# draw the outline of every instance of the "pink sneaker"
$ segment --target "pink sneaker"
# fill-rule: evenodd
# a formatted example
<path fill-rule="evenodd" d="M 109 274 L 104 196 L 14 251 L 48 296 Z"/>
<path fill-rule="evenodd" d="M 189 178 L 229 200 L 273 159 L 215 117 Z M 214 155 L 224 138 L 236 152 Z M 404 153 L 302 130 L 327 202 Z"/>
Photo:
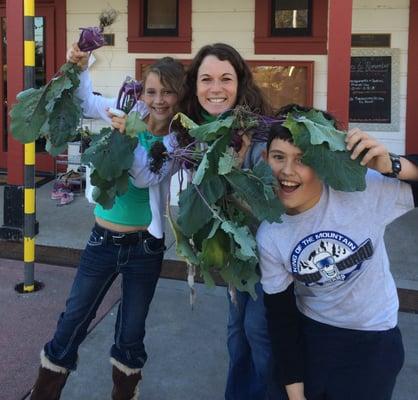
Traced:
<path fill-rule="evenodd" d="M 71 192 L 70 187 L 69 189 L 68 185 L 61 181 L 56 181 L 53 186 L 53 189 L 51 193 L 51 199 L 56 200 L 60 200 L 64 193 L 68 193 Z"/>
<path fill-rule="evenodd" d="M 61 206 L 66 205 L 72 202 L 74 198 L 74 194 L 70 191 L 68 192 L 63 192 L 61 197 L 57 203 L 57 206 Z"/>
<path fill-rule="evenodd" d="M 70 189 L 67 189 L 63 188 L 65 189 L 60 189 L 56 190 L 51 193 L 51 199 L 55 200 L 59 200 L 65 195 L 69 193 L 71 193 Z"/>

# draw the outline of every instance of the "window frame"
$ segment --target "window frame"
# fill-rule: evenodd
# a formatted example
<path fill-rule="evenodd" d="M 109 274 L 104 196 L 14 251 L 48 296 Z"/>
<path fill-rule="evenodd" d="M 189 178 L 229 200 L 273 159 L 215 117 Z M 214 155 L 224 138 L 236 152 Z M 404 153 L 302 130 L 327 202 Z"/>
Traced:
<path fill-rule="evenodd" d="M 145 0 L 128 0 L 128 53 L 163 53 L 168 54 L 187 53 L 191 53 L 191 28 L 192 0 L 178 0 L 178 36 L 162 36 L 158 35 L 150 36 L 144 34 L 145 30 L 145 18 L 144 14 L 145 6 Z"/>
<path fill-rule="evenodd" d="M 327 54 L 328 11 L 328 0 L 316 0 L 312 2 L 312 27 L 310 36 L 272 36 L 272 0 L 255 0 L 255 19 L 254 50 L 255 54 Z"/>

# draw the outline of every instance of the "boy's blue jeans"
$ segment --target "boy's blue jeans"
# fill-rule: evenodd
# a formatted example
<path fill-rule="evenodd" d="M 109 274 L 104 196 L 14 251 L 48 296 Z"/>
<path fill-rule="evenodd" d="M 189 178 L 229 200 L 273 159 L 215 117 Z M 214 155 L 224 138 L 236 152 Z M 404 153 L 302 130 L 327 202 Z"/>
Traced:
<path fill-rule="evenodd" d="M 273 380 L 273 361 L 270 341 L 268 332 L 261 284 L 257 282 L 256 287 L 257 300 L 254 301 L 248 293 L 236 290 L 237 304 L 233 304 L 228 293 L 229 305 L 228 336 L 227 343 L 230 361 L 225 394 L 225 400 L 282 400 L 287 398 L 282 389 Z"/>
<path fill-rule="evenodd" d="M 122 273 L 121 298 L 115 328 L 114 343 L 111 349 L 111 356 L 121 363 L 131 368 L 142 368 L 147 358 L 143 341 L 145 334 L 145 321 L 161 270 L 164 248 L 164 239 L 158 239 L 149 235 L 135 244 L 125 243 L 114 243 L 114 238 L 106 236 L 95 227 L 92 232 L 87 245 L 81 257 L 80 264 L 68 299 L 66 303 L 66 310 L 60 316 L 54 337 L 44 348 L 47 358 L 55 364 L 71 370 L 76 368 L 78 347 L 86 337 L 88 327 L 105 295 L 119 273 Z"/>

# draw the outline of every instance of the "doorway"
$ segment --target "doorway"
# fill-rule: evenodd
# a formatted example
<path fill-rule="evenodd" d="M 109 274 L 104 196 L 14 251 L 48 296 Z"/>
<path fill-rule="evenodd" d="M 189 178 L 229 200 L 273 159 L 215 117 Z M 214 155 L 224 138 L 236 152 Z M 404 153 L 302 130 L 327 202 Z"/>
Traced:
<path fill-rule="evenodd" d="M 55 49 L 56 47 L 55 4 L 41 4 L 36 6 L 34 23 L 35 27 L 35 87 L 39 87 L 43 85 L 53 77 L 56 67 L 56 61 Z M 9 104 L 7 93 L 7 41 L 6 37 L 7 27 L 6 9 L 0 5 L 0 36 L 1 40 L 0 59 L 0 70 L 1 74 L 0 85 L 0 119 L 1 123 L 0 130 L 0 169 L 7 169 L 8 125 L 8 114 L 11 104 Z M 54 173 L 54 160 L 45 150 L 45 141 L 41 139 L 36 142 L 36 172 Z"/>

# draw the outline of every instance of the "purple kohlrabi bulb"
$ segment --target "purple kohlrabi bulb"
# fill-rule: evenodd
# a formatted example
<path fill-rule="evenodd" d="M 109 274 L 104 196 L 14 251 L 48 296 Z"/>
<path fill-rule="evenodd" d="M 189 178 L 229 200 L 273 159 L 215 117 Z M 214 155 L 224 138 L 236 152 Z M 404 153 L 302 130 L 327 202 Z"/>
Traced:
<path fill-rule="evenodd" d="M 230 147 L 231 145 L 236 152 L 237 152 L 241 149 L 243 140 L 241 135 L 238 133 L 234 133 L 234 134 L 231 140 Z"/>
<path fill-rule="evenodd" d="M 80 28 L 81 32 L 80 37 L 78 42 L 78 46 L 81 51 L 87 52 L 92 51 L 101 47 L 106 43 L 101 28 L 97 27 L 89 27 L 87 28 Z"/>
<path fill-rule="evenodd" d="M 140 97 L 142 93 L 143 87 L 142 82 L 136 80 L 130 77 L 127 77 L 124 82 L 119 92 L 117 103 L 117 108 L 124 111 L 125 113 L 129 113 L 136 103 Z"/>

